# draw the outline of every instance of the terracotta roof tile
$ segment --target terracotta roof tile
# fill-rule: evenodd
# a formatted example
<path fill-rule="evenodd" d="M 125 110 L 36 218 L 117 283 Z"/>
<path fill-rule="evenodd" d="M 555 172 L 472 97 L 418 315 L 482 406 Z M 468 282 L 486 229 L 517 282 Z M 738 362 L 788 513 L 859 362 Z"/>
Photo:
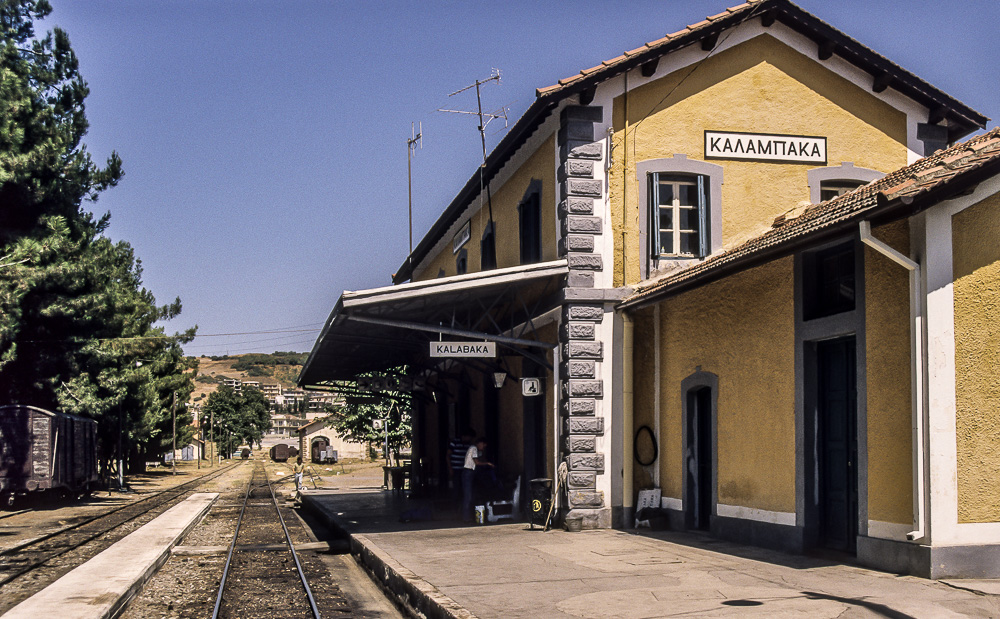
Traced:
<path fill-rule="evenodd" d="M 676 38 L 687 34 L 691 31 L 686 28 L 667 35 L 665 36 L 669 39 Z"/>
<path fill-rule="evenodd" d="M 734 13 L 746 8 L 750 4 L 748 3 L 745 3 L 731 7 L 728 7 L 727 10 L 730 13 Z"/>
<path fill-rule="evenodd" d="M 963 158 L 967 156 L 968 152 L 964 150 L 946 158 L 942 159 L 942 164 L 946 167 L 950 166 L 956 162 L 960 162 Z"/>
<path fill-rule="evenodd" d="M 591 73 L 595 72 L 604 68 L 604 67 L 603 63 L 602 65 L 598 65 L 590 68 L 581 70 L 580 73 L 584 75 L 587 75 Z"/>
<path fill-rule="evenodd" d="M 723 12 L 709 16 L 706 19 L 710 21 L 715 21 L 724 17 L 728 16 L 730 14 L 729 13 L 725 11 Z"/>
<path fill-rule="evenodd" d="M 775 219 L 771 230 L 736 247 L 680 271 L 676 271 L 657 279 L 638 284 L 631 295 L 622 301 L 623 305 L 631 305 L 665 294 L 677 286 L 694 280 L 706 274 L 797 238 L 819 232 L 835 224 L 863 217 L 865 212 L 878 204 L 880 195 L 889 200 L 905 197 L 912 197 L 944 185 L 987 164 L 1000 162 L 1000 128 L 996 128 L 987 133 L 924 158 L 846 194 L 807 209 L 796 218 L 787 218 L 785 214 Z M 956 164 L 952 170 L 941 165 L 945 160 Z"/>
<path fill-rule="evenodd" d="M 694 24 L 687 25 L 688 30 L 696 30 L 711 25 L 710 21 L 706 19 L 701 21 Z"/>
<path fill-rule="evenodd" d="M 1000 136 L 989 140 L 969 147 L 977 151 L 989 148 L 1000 142 Z"/>
<path fill-rule="evenodd" d="M 623 61 L 627 59 L 627 56 L 621 55 L 614 58 L 605 61 L 602 63 L 606 66 L 610 66 L 618 63 Z"/>
<path fill-rule="evenodd" d="M 921 178 L 932 175 L 944 169 L 943 166 L 938 165 L 933 167 L 925 169 L 915 173 L 914 176 L 917 178 Z"/>
<path fill-rule="evenodd" d="M 671 40 L 671 35 L 667 35 L 661 38 L 647 43 L 646 46 L 649 48 L 653 48 L 659 46 L 668 42 Z"/>
<path fill-rule="evenodd" d="M 585 76 L 581 74 L 577 74 L 572 76 L 558 80 L 560 85 L 565 85 L 571 83 L 580 79 Z"/>
<path fill-rule="evenodd" d="M 898 185 L 889 188 L 885 190 L 887 193 L 891 193 L 903 190 L 915 184 L 915 179 L 907 179 Z"/>
<path fill-rule="evenodd" d="M 649 50 L 649 45 L 645 44 L 638 48 L 624 52 L 624 56 L 634 56 Z"/>

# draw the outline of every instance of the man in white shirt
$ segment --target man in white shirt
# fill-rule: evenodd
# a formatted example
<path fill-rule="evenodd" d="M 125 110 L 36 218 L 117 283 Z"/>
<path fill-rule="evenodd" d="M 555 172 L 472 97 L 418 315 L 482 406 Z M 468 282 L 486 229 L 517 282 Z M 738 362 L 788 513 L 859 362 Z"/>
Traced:
<path fill-rule="evenodd" d="M 476 466 L 483 466 L 494 467 L 485 457 L 486 441 L 485 437 L 479 437 L 475 442 L 466 452 L 462 477 L 463 498 L 462 505 L 462 517 L 463 521 L 468 522 L 472 520 L 472 513 L 473 491 Z"/>

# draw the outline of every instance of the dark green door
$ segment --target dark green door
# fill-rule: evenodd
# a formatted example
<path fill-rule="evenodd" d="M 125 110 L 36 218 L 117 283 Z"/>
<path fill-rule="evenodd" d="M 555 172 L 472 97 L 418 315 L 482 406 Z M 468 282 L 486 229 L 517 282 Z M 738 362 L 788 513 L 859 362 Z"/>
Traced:
<path fill-rule="evenodd" d="M 710 387 L 702 387 L 687 392 L 688 406 L 687 433 L 687 495 L 685 499 L 686 526 L 693 529 L 710 530 L 713 510 L 713 456 L 712 443 L 713 431 L 711 406 L 712 394 Z"/>
<path fill-rule="evenodd" d="M 851 337 L 819 343 L 817 348 L 818 392 L 820 512 L 820 535 L 825 547 L 855 553 L 858 518 L 857 479 L 857 435 L 855 338 Z"/>

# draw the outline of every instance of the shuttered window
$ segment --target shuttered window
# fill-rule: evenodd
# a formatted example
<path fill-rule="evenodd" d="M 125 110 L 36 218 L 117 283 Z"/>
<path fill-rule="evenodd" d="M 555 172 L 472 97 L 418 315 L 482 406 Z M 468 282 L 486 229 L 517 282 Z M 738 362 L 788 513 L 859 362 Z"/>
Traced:
<path fill-rule="evenodd" d="M 649 176 L 649 190 L 651 223 L 650 228 L 651 258 L 699 258 L 708 255 L 708 197 L 706 193 L 706 177 L 701 175 L 681 175 L 652 172 Z"/>
<path fill-rule="evenodd" d="M 494 226 L 491 221 L 487 226 L 481 241 L 480 248 L 481 252 L 480 269 L 483 271 L 495 269 L 497 267 L 496 256 L 496 251 Z"/>
<path fill-rule="evenodd" d="M 526 200 L 519 205 L 519 229 L 520 251 L 520 264 L 529 264 L 541 262 L 542 258 L 541 234 L 540 199 L 538 193 L 534 193 Z"/>

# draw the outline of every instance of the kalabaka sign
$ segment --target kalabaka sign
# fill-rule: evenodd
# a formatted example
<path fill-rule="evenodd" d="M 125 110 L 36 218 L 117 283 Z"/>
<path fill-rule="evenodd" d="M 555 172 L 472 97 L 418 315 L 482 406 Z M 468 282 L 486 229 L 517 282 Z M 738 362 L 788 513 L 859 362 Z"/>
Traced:
<path fill-rule="evenodd" d="M 492 358 L 496 356 L 496 346 L 495 342 L 467 342 L 445 341 L 432 341 L 430 344 L 430 357 L 435 358 L 452 358 L 461 357 Z"/>
<path fill-rule="evenodd" d="M 759 161 L 826 164 L 827 159 L 826 137 L 709 131 L 705 131 L 705 159 L 735 159 Z"/>

